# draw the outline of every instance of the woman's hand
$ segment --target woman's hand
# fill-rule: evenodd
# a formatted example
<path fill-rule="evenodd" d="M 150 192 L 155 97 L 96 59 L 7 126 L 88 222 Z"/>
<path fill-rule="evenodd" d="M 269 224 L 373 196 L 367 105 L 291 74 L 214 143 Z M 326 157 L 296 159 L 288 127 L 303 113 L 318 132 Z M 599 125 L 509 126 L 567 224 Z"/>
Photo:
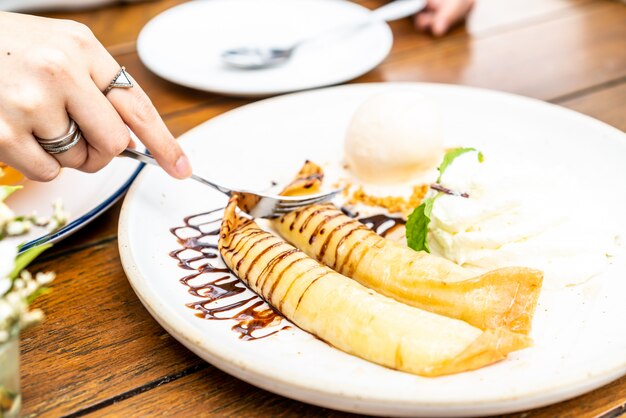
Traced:
<path fill-rule="evenodd" d="M 434 36 L 439 36 L 443 35 L 456 24 L 462 22 L 470 12 L 474 4 L 474 0 L 429 0 L 426 9 L 415 16 L 415 25 L 417 29 L 426 32 L 431 32 Z"/>
<path fill-rule="evenodd" d="M 192 173 L 189 162 L 160 117 L 150 100 L 133 79 L 134 88 L 114 88 L 105 96 L 104 91 L 121 67 L 99 42 L 87 27 L 76 22 L 0 12 L 0 161 L 18 169 L 29 178 L 40 181 L 50 181 L 59 174 L 61 167 L 69 167 L 88 172 L 100 170 L 131 143 L 128 127 L 136 134 L 170 175 L 184 179 Z M 81 129 L 83 137 L 74 148 L 59 154 L 48 154 L 34 138 L 53 139 L 65 134 L 70 126 L 70 117 Z"/>

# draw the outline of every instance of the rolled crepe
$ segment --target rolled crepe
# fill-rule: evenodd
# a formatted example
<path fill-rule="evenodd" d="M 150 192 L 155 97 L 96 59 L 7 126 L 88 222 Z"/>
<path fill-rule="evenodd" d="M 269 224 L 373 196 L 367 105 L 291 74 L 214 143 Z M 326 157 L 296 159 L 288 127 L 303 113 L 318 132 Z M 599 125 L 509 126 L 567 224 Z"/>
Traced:
<path fill-rule="evenodd" d="M 299 327 L 315 335 L 338 349 L 384 366 L 425 376 L 436 376 L 476 369 L 503 359 L 511 352 L 530 346 L 530 339 L 525 335 L 514 333 L 504 328 L 484 331 L 465 322 L 442 316 L 400 303 L 377 293 L 321 264 L 274 235 L 259 228 L 254 221 L 241 217 L 236 212 L 237 196 L 230 199 L 226 209 L 220 231 L 219 250 L 228 267 L 253 290 Z"/>
<path fill-rule="evenodd" d="M 503 268 L 475 277 L 467 270 L 446 259 L 422 251 L 417 252 L 396 242 L 383 238 L 357 220 L 350 218 L 332 204 L 325 204 L 306 207 L 288 214 L 273 222 L 273 226 L 283 238 L 312 257 L 338 272 L 356 280 L 363 285 L 403 303 L 439 314 L 462 320 L 482 329 L 499 328 L 503 327 L 515 332 L 527 334 L 530 330 L 543 276 L 541 271 L 525 268 Z"/>

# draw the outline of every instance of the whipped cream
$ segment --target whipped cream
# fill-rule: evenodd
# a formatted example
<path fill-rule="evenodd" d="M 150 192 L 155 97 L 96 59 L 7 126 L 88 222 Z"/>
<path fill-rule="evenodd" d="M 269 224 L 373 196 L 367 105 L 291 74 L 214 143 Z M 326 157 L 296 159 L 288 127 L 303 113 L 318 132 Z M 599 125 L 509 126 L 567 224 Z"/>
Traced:
<path fill-rule="evenodd" d="M 441 182 L 443 186 L 455 191 L 468 193 L 469 198 L 442 194 L 436 199 L 431 216 L 429 243 L 432 252 L 478 272 L 506 266 L 522 266 L 544 270 L 544 287 L 558 287 L 579 284 L 600 273 L 606 268 L 616 245 L 616 236 L 594 224 L 593 219 L 580 203 L 581 198 L 566 178 L 554 179 L 538 171 L 518 166 L 508 158 L 485 155 L 485 161 L 480 164 L 474 151 L 458 157 L 446 171 Z"/>

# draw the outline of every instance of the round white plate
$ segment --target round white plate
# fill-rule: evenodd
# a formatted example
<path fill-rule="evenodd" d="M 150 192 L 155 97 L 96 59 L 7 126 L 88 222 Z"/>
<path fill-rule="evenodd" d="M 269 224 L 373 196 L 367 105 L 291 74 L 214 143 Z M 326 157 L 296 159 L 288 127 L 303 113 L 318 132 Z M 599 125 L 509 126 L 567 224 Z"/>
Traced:
<path fill-rule="evenodd" d="M 257 70 L 240 70 L 227 67 L 221 63 L 220 52 L 230 48 L 251 45 L 266 45 L 287 46 L 300 39 L 346 24 L 363 21 L 368 15 L 368 9 L 348 1 L 329 0 L 200 0 L 173 7 L 154 18 L 144 27 L 138 38 L 137 47 L 140 58 L 149 69 L 161 77 L 184 86 L 227 95 L 246 96 L 264 96 L 336 84 L 353 79 L 369 71 L 382 62 L 389 52 L 393 41 L 392 33 L 386 23 L 374 23 L 351 36 L 338 39 L 327 39 L 299 48 L 289 62 L 279 67 Z"/>
<path fill-rule="evenodd" d="M 7 204 L 17 214 L 30 214 L 35 211 L 42 216 L 48 217 L 52 212 L 52 204 L 56 199 L 61 199 L 65 209 L 69 214 L 68 223 L 56 232 L 49 233 L 43 228 L 33 228 L 27 235 L 11 238 L 17 242 L 26 244 L 22 246 L 21 252 L 38 245 L 58 242 L 86 225 L 115 203 L 123 194 L 135 178 L 143 165 L 132 160 L 117 158 L 99 172 L 91 174 L 85 173 L 70 169 L 64 169 L 56 179 L 47 183 L 43 183 L 26 180 L 23 184 L 23 189 L 17 191 L 6 200 Z"/>
<path fill-rule="evenodd" d="M 620 257 L 604 273 L 580 286 L 542 291 L 533 327 L 534 347 L 511 354 L 507 360 L 479 370 L 438 378 L 424 378 L 384 368 L 336 350 L 298 328 L 281 331 L 269 338 L 243 342 L 231 329 L 233 321 L 210 321 L 196 317 L 186 304 L 198 301 L 178 280 L 195 272 L 181 269 L 168 253 L 181 247 L 169 229 L 183 224 L 183 217 L 225 205 L 224 196 L 192 181 L 184 183 L 169 178 L 161 171 L 148 167 L 131 187 L 122 210 L 119 233 L 121 259 L 132 286 L 145 306 L 164 328 L 195 353 L 226 372 L 265 389 L 312 404 L 361 413 L 404 416 L 453 416 L 494 414 L 524 410 L 567 399 L 600 386 L 626 373 L 626 335 L 623 331 L 626 263 Z M 344 131 L 356 107 L 370 94 L 393 88 L 429 95 L 442 110 L 447 145 L 476 146 L 488 155 L 499 147 L 510 153 L 510 158 L 527 161 L 530 168 L 539 165 L 559 175 L 568 175 L 596 200 L 599 216 L 608 219 L 626 213 L 626 201 L 623 191 L 626 184 L 626 135 L 612 127 L 571 111 L 538 101 L 502 93 L 455 86 L 424 84 L 364 84 L 325 89 L 265 100 L 231 111 L 191 130 L 180 139 L 198 173 L 216 181 L 260 189 L 267 187 L 271 180 L 285 181 L 292 177 L 306 158 L 319 162 L 341 162 Z M 626 237 L 623 221 L 615 225 L 615 233 Z M 583 193 L 571 197 L 574 202 L 588 196 Z M 614 193 L 604 193 L 604 185 Z M 570 203 L 563 202 L 565 211 Z"/>

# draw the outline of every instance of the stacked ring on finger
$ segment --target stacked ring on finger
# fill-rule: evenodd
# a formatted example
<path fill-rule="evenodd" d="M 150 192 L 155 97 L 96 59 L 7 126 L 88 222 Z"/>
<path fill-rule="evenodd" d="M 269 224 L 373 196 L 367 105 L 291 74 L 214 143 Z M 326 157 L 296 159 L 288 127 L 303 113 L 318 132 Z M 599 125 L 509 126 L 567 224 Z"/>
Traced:
<path fill-rule="evenodd" d="M 82 133 L 75 121 L 70 118 L 70 126 L 67 133 L 54 139 L 47 139 L 35 137 L 38 142 L 43 149 L 50 154 L 59 154 L 67 151 L 75 146 L 80 140 L 82 136 Z"/>
<path fill-rule="evenodd" d="M 130 88 L 134 87 L 130 77 L 124 66 L 121 66 L 117 73 L 103 92 L 105 96 L 114 88 Z"/>

